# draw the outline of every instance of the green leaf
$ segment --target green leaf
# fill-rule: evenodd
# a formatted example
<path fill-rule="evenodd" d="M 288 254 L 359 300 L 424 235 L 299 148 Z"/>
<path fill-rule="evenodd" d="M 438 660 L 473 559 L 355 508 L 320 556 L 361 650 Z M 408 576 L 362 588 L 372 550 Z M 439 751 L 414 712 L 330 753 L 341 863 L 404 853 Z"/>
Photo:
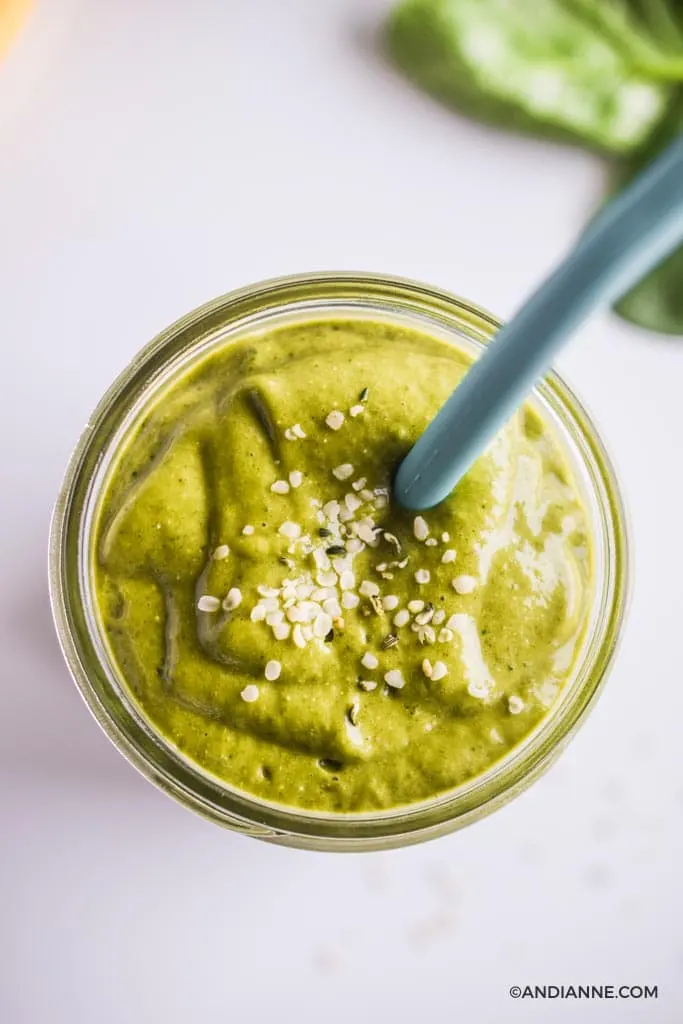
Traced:
<path fill-rule="evenodd" d="M 637 325 L 656 332 L 671 335 L 683 335 L 683 247 L 680 247 L 619 300 L 613 307 L 620 317 Z M 668 113 L 650 140 L 630 159 L 623 165 L 618 185 L 623 188 L 662 151 L 675 135 L 683 130 L 683 89 L 673 102 Z"/>
<path fill-rule="evenodd" d="M 646 329 L 663 334 L 683 336 L 683 248 L 680 248 L 662 264 L 645 278 L 621 299 L 614 307 L 616 313 L 623 319 Z"/>
<path fill-rule="evenodd" d="M 415 82 L 449 104 L 479 120 L 548 137 L 563 139 L 614 154 L 630 154 L 643 144 L 665 112 L 672 86 L 652 80 L 636 68 L 627 53 L 569 0 L 405 0 L 391 15 L 388 27 L 388 47 L 395 61 Z"/>
<path fill-rule="evenodd" d="M 683 81 L 683 6 L 676 0 L 567 0 L 570 6 L 592 23 L 619 48 L 633 66 L 651 77 L 674 81 Z"/>

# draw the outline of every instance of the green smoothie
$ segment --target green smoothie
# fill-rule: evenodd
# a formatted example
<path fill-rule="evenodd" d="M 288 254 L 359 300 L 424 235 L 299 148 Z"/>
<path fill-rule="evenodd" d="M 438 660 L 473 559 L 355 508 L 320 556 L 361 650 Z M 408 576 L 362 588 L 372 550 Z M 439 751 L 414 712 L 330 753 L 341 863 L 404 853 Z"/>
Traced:
<path fill-rule="evenodd" d="M 225 783 L 260 799 L 321 812 L 372 812 L 430 799 L 478 776 L 511 751 L 548 713 L 570 675 L 586 626 L 592 583 L 591 545 L 586 512 L 556 437 L 529 406 L 521 410 L 443 504 L 420 517 L 402 510 L 392 501 L 391 480 L 400 461 L 466 371 L 470 357 L 443 341 L 404 328 L 363 320 L 322 320 L 294 325 L 224 346 L 169 385 L 131 431 L 112 470 L 99 507 L 93 573 L 99 618 L 113 661 L 142 713 L 172 746 Z"/>

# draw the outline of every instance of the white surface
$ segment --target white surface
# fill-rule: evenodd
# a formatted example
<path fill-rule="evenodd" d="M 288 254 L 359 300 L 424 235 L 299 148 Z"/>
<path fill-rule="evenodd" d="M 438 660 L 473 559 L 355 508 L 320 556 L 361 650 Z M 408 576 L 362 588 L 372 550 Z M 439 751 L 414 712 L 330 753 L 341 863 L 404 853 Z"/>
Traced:
<path fill-rule="evenodd" d="M 683 441 L 683 342 L 656 340 L 607 318 L 588 329 L 560 362 L 599 420 L 620 467 L 632 514 L 638 579 L 627 634 L 608 689 L 583 731 L 550 774 L 509 807 L 468 830 L 432 844 L 389 854 L 342 857 L 291 852 L 238 837 L 197 819 L 137 776 L 100 733 L 73 688 L 53 637 L 46 590 L 45 553 L 49 514 L 67 456 L 90 410 L 115 374 L 153 333 L 201 301 L 252 280 L 299 269 L 360 268 L 400 273 L 450 288 L 506 315 L 573 237 L 601 193 L 605 169 L 587 155 L 494 133 L 461 120 L 415 92 L 381 62 L 374 40 L 385 0 L 118 0 L 41 1 L 0 73 L 0 321 L 4 392 L 0 408 L 2 475 L 0 630 L 2 677 L 0 724 L 0 1021 L 4 1024 L 178 1024 L 189 1021 L 403 1022 L 679 1022 L 683 1017 L 681 670 L 683 558 L 680 530 L 683 489 L 673 461 Z M 534 1002 L 509 999 L 510 984 L 658 984 L 658 1002 Z"/>

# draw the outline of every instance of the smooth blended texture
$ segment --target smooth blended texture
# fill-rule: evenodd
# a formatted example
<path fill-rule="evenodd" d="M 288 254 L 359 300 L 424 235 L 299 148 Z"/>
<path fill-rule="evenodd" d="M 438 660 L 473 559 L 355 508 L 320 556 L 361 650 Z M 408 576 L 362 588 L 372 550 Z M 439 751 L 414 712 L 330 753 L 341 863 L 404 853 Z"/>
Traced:
<path fill-rule="evenodd" d="M 323 811 L 357 812 L 396 807 L 432 797 L 484 772 L 530 732 L 546 714 L 568 677 L 586 624 L 591 583 L 591 553 L 585 512 L 558 443 L 529 407 L 520 411 L 446 501 L 419 520 L 390 502 L 392 472 L 468 367 L 468 356 L 447 343 L 404 328 L 360 320 L 308 322 L 228 345 L 171 385 L 133 431 L 119 458 L 100 507 L 94 573 L 101 621 L 114 657 L 133 696 L 157 729 L 202 767 L 243 791 L 283 804 Z"/>

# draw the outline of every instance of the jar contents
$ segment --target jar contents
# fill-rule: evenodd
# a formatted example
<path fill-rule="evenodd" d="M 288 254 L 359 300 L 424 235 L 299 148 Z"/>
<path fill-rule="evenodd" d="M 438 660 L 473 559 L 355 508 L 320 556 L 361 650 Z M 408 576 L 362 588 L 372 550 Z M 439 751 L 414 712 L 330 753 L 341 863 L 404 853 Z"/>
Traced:
<path fill-rule="evenodd" d="M 255 797 L 301 809 L 347 813 L 385 810 L 435 797 L 485 772 L 529 734 L 548 713 L 570 676 L 585 631 L 591 598 L 593 569 L 587 514 L 556 435 L 527 404 L 440 506 L 417 516 L 392 501 L 391 480 L 398 464 L 467 370 L 470 356 L 445 341 L 405 328 L 360 319 L 309 321 L 227 344 L 171 383 L 130 432 L 113 466 L 99 506 L 93 572 L 97 610 L 113 663 L 143 715 L 168 742 L 221 781 Z"/>

